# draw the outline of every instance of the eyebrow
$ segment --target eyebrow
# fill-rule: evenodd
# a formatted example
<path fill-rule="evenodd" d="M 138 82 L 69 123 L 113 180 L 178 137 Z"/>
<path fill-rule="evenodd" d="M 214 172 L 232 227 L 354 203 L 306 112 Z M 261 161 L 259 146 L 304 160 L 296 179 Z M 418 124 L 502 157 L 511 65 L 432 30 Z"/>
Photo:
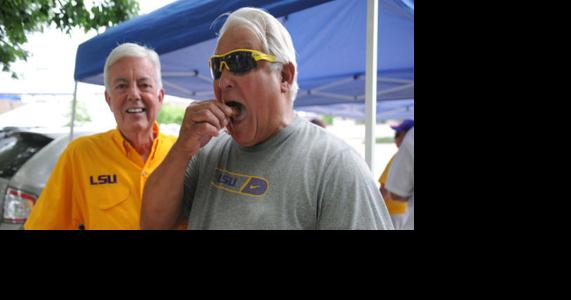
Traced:
<path fill-rule="evenodd" d="M 128 82 L 127 79 L 123 78 L 119 77 L 121 78 L 117 78 L 113 80 L 113 82 L 114 84 L 119 83 Z"/>
<path fill-rule="evenodd" d="M 113 81 L 114 84 L 121 83 L 125 83 L 129 81 L 125 78 L 121 77 L 117 78 Z M 152 81 L 152 78 L 150 77 L 144 77 L 137 79 L 138 84 L 139 82 Z"/>

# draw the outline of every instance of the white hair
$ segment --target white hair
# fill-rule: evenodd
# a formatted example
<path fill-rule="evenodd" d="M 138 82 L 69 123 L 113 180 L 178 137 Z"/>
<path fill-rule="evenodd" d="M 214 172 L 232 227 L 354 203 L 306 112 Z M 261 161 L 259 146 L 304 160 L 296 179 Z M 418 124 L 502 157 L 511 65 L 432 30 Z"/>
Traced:
<path fill-rule="evenodd" d="M 259 39 L 262 45 L 262 52 L 276 56 L 278 63 L 271 66 L 276 71 L 283 69 L 283 64 L 292 63 L 295 68 L 293 83 L 288 96 L 292 102 L 295 100 L 299 87 L 297 81 L 297 66 L 295 50 L 291 36 L 287 30 L 275 17 L 263 10 L 257 8 L 245 7 L 237 10 L 230 14 L 226 21 L 220 30 L 219 39 L 228 28 L 235 26 L 239 26 L 247 29 L 253 32 Z"/>
<path fill-rule="evenodd" d="M 108 56 L 104 68 L 104 82 L 106 90 L 110 93 L 111 89 L 108 76 L 109 76 L 109 68 L 118 60 L 124 57 L 140 57 L 147 58 L 153 65 L 155 69 L 155 80 L 157 84 L 157 92 L 162 88 L 161 67 L 159 57 L 157 53 L 152 49 L 133 43 L 123 43 L 112 50 Z"/>

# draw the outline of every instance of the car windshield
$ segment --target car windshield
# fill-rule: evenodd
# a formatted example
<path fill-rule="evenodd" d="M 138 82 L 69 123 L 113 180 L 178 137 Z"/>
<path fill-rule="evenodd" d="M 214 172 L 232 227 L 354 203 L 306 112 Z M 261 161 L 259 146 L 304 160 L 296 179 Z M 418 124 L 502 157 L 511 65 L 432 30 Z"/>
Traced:
<path fill-rule="evenodd" d="M 30 133 L 23 133 L 12 133 L 5 137 L 0 139 L 0 177 L 5 178 L 11 178 L 25 162 L 31 158 L 36 153 L 50 142 L 52 141 L 52 138 L 40 134 Z"/>

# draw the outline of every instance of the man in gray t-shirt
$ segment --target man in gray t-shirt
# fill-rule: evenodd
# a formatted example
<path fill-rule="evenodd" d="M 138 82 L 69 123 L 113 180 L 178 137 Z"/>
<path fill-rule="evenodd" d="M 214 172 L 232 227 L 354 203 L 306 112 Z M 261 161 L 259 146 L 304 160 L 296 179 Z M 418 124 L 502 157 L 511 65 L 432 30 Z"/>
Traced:
<path fill-rule="evenodd" d="M 214 138 L 191 160 L 186 172 L 184 198 L 187 215 L 190 210 L 189 229 L 380 229 L 391 228 L 390 218 L 374 181 L 364 162 L 352 147 L 326 131 L 297 116 L 292 123 L 264 142 L 251 147 L 241 147 L 227 134 Z"/>
<path fill-rule="evenodd" d="M 293 110 L 293 102 L 298 91 L 295 52 L 290 35 L 280 22 L 268 13 L 254 8 L 243 8 L 231 13 L 220 31 L 215 53 L 209 60 L 212 74 L 215 99 L 192 104 L 186 110 L 179 137 L 162 163 L 150 176 L 145 187 L 141 212 L 141 229 L 175 228 L 182 222 L 188 222 L 188 229 L 393 229 L 390 217 L 372 175 L 361 158 L 350 146 L 324 130 L 297 116 Z"/>

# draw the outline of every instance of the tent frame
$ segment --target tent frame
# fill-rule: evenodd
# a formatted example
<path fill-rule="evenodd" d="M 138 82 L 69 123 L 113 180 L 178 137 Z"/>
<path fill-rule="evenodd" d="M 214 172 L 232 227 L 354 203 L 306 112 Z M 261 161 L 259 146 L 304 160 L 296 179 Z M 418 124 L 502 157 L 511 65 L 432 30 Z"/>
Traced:
<path fill-rule="evenodd" d="M 365 115 L 366 119 L 365 142 L 365 160 L 371 171 L 373 173 L 374 159 L 375 139 L 377 92 L 377 52 L 378 30 L 378 0 L 368 0 L 367 5 L 367 31 L 366 54 L 366 74 L 365 97 L 366 106 Z"/>

